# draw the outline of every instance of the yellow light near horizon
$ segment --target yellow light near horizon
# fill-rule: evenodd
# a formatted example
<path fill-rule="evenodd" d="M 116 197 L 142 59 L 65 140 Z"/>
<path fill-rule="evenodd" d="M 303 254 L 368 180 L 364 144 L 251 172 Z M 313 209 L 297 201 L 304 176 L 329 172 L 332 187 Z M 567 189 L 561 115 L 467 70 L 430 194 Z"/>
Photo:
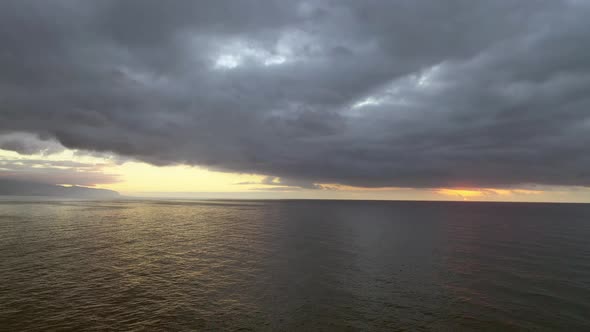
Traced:
<path fill-rule="evenodd" d="M 459 197 L 464 200 L 467 200 L 471 198 L 484 196 L 484 192 L 474 189 L 456 189 L 442 188 L 435 191 L 438 193 L 447 196 L 450 196 Z"/>
<path fill-rule="evenodd" d="M 109 189 L 125 193 L 148 192 L 241 192 L 260 187 L 259 183 L 264 177 L 260 175 L 218 172 L 205 169 L 200 167 L 183 165 L 167 166 L 155 166 L 143 162 L 133 161 L 117 164 L 114 159 L 106 155 L 104 157 L 94 156 L 76 151 L 67 149 L 58 153 L 45 155 L 41 154 L 23 155 L 16 152 L 0 149 L 0 160 L 9 160 L 14 164 L 19 164 L 21 160 L 26 161 L 58 162 L 69 161 L 90 165 L 96 165 L 96 171 L 116 176 L 120 181 L 113 183 L 96 184 L 97 188 Z M 61 167 L 65 170 L 69 169 L 73 172 L 77 171 L 76 167 Z M 46 166 L 35 164 L 29 167 L 41 169 Z M 61 168 L 52 164 L 51 168 Z M 252 184 L 237 184 L 239 183 L 254 183 Z"/>
<path fill-rule="evenodd" d="M 435 188 L 357 187 L 332 183 L 318 183 L 320 189 L 311 189 L 264 184 L 265 175 L 233 173 L 214 171 L 196 166 L 179 165 L 171 166 L 156 166 L 137 161 L 119 162 L 116 156 L 67 149 L 59 153 L 26 155 L 11 151 L 0 149 L 0 176 L 11 177 L 19 172 L 41 174 L 46 170 L 48 178 L 56 170 L 75 173 L 78 180 L 87 172 L 89 177 L 98 174 L 106 174 L 104 183 L 96 183 L 96 187 L 115 190 L 124 195 L 136 196 L 156 196 L 160 193 L 237 193 L 231 197 L 253 198 L 361 199 L 396 200 L 469 200 L 485 201 L 590 202 L 590 189 L 581 187 L 560 187 L 542 186 L 519 188 L 472 188 L 468 187 L 450 188 Z M 74 185 L 78 182 L 70 182 L 63 185 Z"/>
<path fill-rule="evenodd" d="M 469 200 L 474 198 L 480 200 L 501 200 L 506 199 L 510 200 L 521 196 L 540 195 L 546 192 L 539 190 L 515 189 L 482 188 L 440 188 L 436 189 L 436 193 L 444 196 L 457 197 L 461 198 L 463 200 Z"/>
<path fill-rule="evenodd" d="M 258 185 L 254 184 L 237 184 L 248 182 L 259 182 L 264 176 L 255 175 L 232 173 L 217 172 L 198 167 L 184 165 L 166 166 L 156 166 L 141 162 L 128 162 L 121 165 L 116 165 L 106 168 L 104 172 L 109 172 L 120 175 L 122 181 L 117 183 L 97 186 L 101 188 L 110 189 L 125 193 L 138 192 L 237 192 L 246 191 Z"/>

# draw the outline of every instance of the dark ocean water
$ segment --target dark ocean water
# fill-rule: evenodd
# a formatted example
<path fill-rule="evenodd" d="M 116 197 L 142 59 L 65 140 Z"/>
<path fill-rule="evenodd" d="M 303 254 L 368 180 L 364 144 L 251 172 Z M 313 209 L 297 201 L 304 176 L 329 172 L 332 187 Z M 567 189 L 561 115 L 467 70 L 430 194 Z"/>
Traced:
<path fill-rule="evenodd" d="M 297 331 L 590 331 L 590 205 L 544 204 L 326 201 L 125 201 L 93 202 L 87 201 L 17 202 L 1 201 L 0 206 L 0 331 L 70 330 L 74 331 L 137 330 L 161 331 L 242 330 Z"/>

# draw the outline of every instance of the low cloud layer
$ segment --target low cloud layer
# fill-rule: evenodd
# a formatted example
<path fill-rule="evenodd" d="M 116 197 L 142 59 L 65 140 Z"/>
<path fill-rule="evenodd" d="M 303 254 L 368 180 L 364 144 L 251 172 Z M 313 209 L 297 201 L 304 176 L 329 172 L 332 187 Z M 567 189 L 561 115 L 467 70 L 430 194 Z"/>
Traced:
<path fill-rule="evenodd" d="M 226 171 L 265 174 L 287 183 L 332 183 L 368 187 L 432 187 L 465 186 L 498 187 L 526 184 L 590 186 L 590 5 L 583 1 L 434 1 L 129 1 L 44 1 L 10 0 L 0 2 L 0 133 L 24 132 L 55 140 L 69 148 L 113 153 L 157 164 L 187 163 Z M 14 140 L 0 142 L 4 148 L 25 151 L 34 148 Z"/>
<path fill-rule="evenodd" d="M 103 169 L 105 165 L 85 163 L 70 161 L 57 161 L 26 159 L 13 159 L 6 157 L 0 157 L 0 180 L 15 180 L 55 185 L 60 184 L 88 186 L 94 186 L 98 184 L 108 184 L 118 182 L 119 178 L 115 174 L 110 174 Z"/>

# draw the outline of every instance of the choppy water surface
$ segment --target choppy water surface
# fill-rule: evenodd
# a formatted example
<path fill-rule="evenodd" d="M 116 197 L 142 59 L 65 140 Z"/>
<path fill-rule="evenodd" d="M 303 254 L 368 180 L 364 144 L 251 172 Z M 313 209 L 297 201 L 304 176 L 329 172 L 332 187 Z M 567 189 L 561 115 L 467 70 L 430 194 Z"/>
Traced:
<path fill-rule="evenodd" d="M 590 205 L 327 201 L 215 201 L 7 202 L 0 202 L 0 329 L 8 331 L 65 330 L 334 330 L 412 331 L 501 330 L 569 331 L 590 330 Z"/>

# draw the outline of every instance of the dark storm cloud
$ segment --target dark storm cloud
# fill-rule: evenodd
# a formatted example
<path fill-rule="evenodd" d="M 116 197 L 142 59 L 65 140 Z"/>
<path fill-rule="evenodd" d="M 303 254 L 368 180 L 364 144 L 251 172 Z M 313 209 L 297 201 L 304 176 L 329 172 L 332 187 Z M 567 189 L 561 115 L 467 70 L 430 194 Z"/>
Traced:
<path fill-rule="evenodd" d="M 590 19 L 590 7 L 583 1 L 240 1 L 17 1 L 0 2 L 0 132 L 27 132 L 56 139 L 66 147 L 116 153 L 157 164 L 190 163 L 220 170 L 265 174 L 281 178 L 281 184 L 339 183 L 362 186 L 438 187 L 443 186 L 507 186 L 525 183 L 590 186 Z"/>

